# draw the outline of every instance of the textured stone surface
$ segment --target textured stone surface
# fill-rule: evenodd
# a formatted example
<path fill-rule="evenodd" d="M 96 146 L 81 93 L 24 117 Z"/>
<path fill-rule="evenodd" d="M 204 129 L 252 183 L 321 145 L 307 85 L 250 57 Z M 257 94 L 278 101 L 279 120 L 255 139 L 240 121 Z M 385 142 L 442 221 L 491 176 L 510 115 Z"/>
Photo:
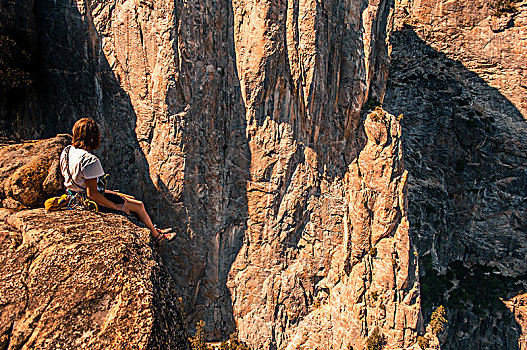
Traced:
<path fill-rule="evenodd" d="M 46 213 L 43 209 L 30 210 L 12 213 L 0 208 L 0 244 L 2 251 L 0 258 L 0 347 L 7 349 L 188 349 L 187 333 L 179 310 L 174 283 L 166 270 L 160 264 L 158 255 L 148 246 L 149 232 L 136 226 L 121 216 L 113 214 L 98 214 L 77 210 Z"/>
<path fill-rule="evenodd" d="M 465 2 L 432 1 L 408 2 L 402 1 L 396 4 L 395 27 L 390 37 L 392 48 L 390 75 L 383 108 L 394 114 L 404 113 L 402 124 L 409 190 L 409 217 L 412 237 L 420 252 L 423 315 L 426 323 L 435 308 L 441 304 L 446 305 L 449 321 L 446 332 L 440 339 L 443 349 L 475 349 L 488 348 L 515 349 L 527 346 L 521 330 L 525 328 L 525 321 L 509 312 L 501 300 L 510 300 L 526 291 L 527 215 L 527 164 L 526 79 L 525 63 L 527 53 L 525 36 L 527 12 L 525 1 L 516 3 L 518 13 L 495 16 L 494 2 L 469 1 Z M 494 27 L 497 22 L 509 23 L 501 29 Z"/>
<path fill-rule="evenodd" d="M 397 27 L 408 25 L 414 28 L 419 37 L 437 51 L 443 52 L 450 58 L 460 62 L 469 70 L 475 73 L 490 86 L 496 89 L 507 99 L 525 116 L 527 112 L 527 88 L 525 84 L 527 77 L 527 71 L 524 64 L 527 58 L 525 29 L 527 25 L 527 3 L 523 1 L 514 2 L 516 11 L 505 13 L 498 15 L 496 11 L 497 1 L 470 0 L 462 3 L 441 0 L 409 1 L 404 0 L 397 3 L 396 17 L 395 22 Z"/>
<path fill-rule="evenodd" d="M 514 316 L 517 322 L 521 325 L 522 329 L 521 335 L 518 340 L 518 342 L 520 345 L 520 349 L 523 349 L 523 347 L 527 342 L 526 336 L 527 332 L 525 320 L 527 316 L 527 294 L 519 294 L 509 300 L 504 301 L 506 306 Z"/>
<path fill-rule="evenodd" d="M 10 136 L 20 130 L 26 129 L 31 134 L 35 129 L 35 125 L 41 117 L 39 111 L 34 111 L 27 108 L 29 101 L 33 101 L 32 97 L 29 97 L 30 87 L 37 69 L 36 60 L 32 59 L 36 56 L 37 44 L 35 22 L 32 11 L 33 1 L 22 1 L 10 2 L 2 0 L 0 4 L 0 73 L 2 78 L 0 82 L 0 136 Z M 47 136 L 54 136 L 55 132 Z"/>
<path fill-rule="evenodd" d="M 16 132 L 35 137 L 69 129 L 78 117 L 88 114 L 99 120 L 103 134 L 103 145 L 98 153 L 106 171 L 112 175 L 111 185 L 144 200 L 156 220 L 183 232 L 162 256 L 186 302 L 190 323 L 204 318 L 210 338 L 219 339 L 232 331 L 237 320 L 243 340 L 262 348 L 310 347 L 308 338 L 299 338 L 289 345 L 296 328 L 307 333 L 319 317 L 325 318 L 317 331 L 325 347 L 342 348 L 352 342 L 362 343 L 376 324 L 388 334 L 390 344 L 407 344 L 415 338 L 418 303 L 415 264 L 408 239 L 404 204 L 404 180 L 397 123 L 391 116 L 377 125 L 370 121 L 367 138 L 359 111 L 369 97 L 381 98 L 388 73 L 386 35 L 391 4 L 383 1 L 327 1 L 203 1 L 181 2 L 158 1 L 90 2 L 41 1 L 24 6 L 33 25 L 41 62 L 39 80 L 22 108 L 30 116 L 33 112 L 35 124 L 23 124 Z M 254 299 L 252 316 L 245 314 L 248 301 L 257 290 L 281 290 L 279 297 Z M 326 319 L 338 303 L 337 294 L 355 303 L 338 315 L 338 322 Z M 374 154 L 385 156 L 378 164 L 387 168 L 371 176 L 360 171 L 373 171 Z M 349 334 L 346 316 L 363 313 Z M 371 310 L 384 307 L 387 316 L 376 316 Z M 374 244 L 381 259 L 369 254 Z M 379 293 L 378 301 L 368 299 L 371 292 Z M 376 225 L 370 238 L 369 219 Z M 245 261 L 253 273 L 240 269 Z M 390 178 L 388 165 L 397 164 Z M 7 13 L 15 5 L 6 2 Z M 360 165 L 360 156 L 370 161 Z M 372 271 L 379 275 L 362 277 Z"/>
<path fill-rule="evenodd" d="M 191 321 L 205 319 L 210 337 L 221 337 L 231 332 L 237 320 L 241 337 L 256 348 L 310 347 L 313 341 L 303 336 L 290 343 L 294 333 L 316 332 L 325 347 L 342 348 L 353 342 L 362 343 L 376 324 L 386 332 L 390 345 L 407 345 L 415 338 L 418 304 L 415 263 L 408 238 L 404 203 L 404 182 L 397 123 L 392 117 L 367 124 L 367 138 L 359 111 L 369 96 L 382 97 L 387 71 L 386 35 L 389 3 L 357 1 L 291 2 L 260 1 L 172 2 L 126 1 L 118 4 L 110 1 L 69 3 L 40 1 L 32 8 L 42 63 L 42 86 L 27 103 L 27 110 L 38 110 L 36 118 L 44 127 L 22 128 L 18 132 L 38 136 L 59 129 L 66 131 L 77 117 L 87 113 L 98 119 L 103 131 L 103 146 L 98 154 L 108 172 L 115 174 L 112 184 L 153 204 L 153 216 L 184 231 L 163 257 L 187 303 Z M 339 298 L 348 298 L 350 308 L 338 313 L 334 321 L 327 318 L 338 308 Z M 248 302 L 258 290 L 281 292 L 274 299 L 263 296 Z M 385 156 L 378 165 L 386 169 L 374 175 L 374 156 Z M 349 315 L 356 317 L 353 332 L 349 332 Z M 376 308 L 384 309 L 385 316 L 376 315 Z M 230 270 L 230 292 L 226 287 Z M 392 162 L 398 165 L 390 174 Z"/>
<path fill-rule="evenodd" d="M 305 163 L 299 165 L 289 180 L 289 190 L 276 206 L 276 211 L 265 210 L 275 192 L 255 183 L 248 193 L 250 208 L 254 210 L 251 217 L 249 236 L 233 266 L 229 286 L 233 292 L 233 306 L 241 337 L 254 347 L 298 349 L 335 349 L 360 348 L 365 345 L 366 338 L 378 325 L 386 338 L 388 347 L 400 349 L 415 343 L 419 308 L 419 293 L 417 281 L 417 260 L 409 240 L 405 198 L 407 174 L 403 167 L 399 125 L 395 118 L 380 110 L 370 114 L 356 136 L 364 141 L 363 148 L 355 160 L 351 162 L 343 178 L 329 178 L 327 174 L 316 172 L 317 157 L 314 151 L 293 141 L 290 145 L 303 148 Z M 299 212 L 299 196 L 296 191 L 308 192 L 305 213 Z M 320 193 L 311 189 L 319 185 Z M 300 229 L 294 226 L 301 219 Z"/>
<path fill-rule="evenodd" d="M 112 2 L 77 3 L 75 8 L 52 10 L 41 5 L 36 12 L 37 29 L 48 33 L 43 42 L 43 55 L 50 58 L 52 49 L 61 40 L 59 28 L 72 25 L 62 23 L 62 16 L 88 34 L 77 41 L 76 33 L 68 34 L 82 50 L 67 47 L 65 54 L 80 58 L 77 70 L 84 96 L 73 104 L 77 91 L 69 91 L 65 100 L 50 96 L 52 108 L 74 110 L 60 125 L 71 123 L 80 110 L 94 114 L 102 125 L 106 144 L 99 153 L 104 163 L 122 173 L 118 166 L 130 164 L 119 178 L 132 178 L 131 185 L 119 179 L 116 185 L 143 198 L 154 187 L 161 195 L 160 200 L 144 199 L 157 204 L 154 215 L 186 232 L 172 246 L 174 252 L 165 254 L 165 261 L 177 279 L 193 321 L 204 318 L 212 337 L 228 334 L 233 328 L 230 293 L 225 287 L 230 267 L 243 244 L 262 245 L 259 238 L 276 239 L 274 246 L 267 251 L 269 268 L 280 270 L 285 240 L 293 244 L 302 237 L 313 213 L 319 224 L 312 227 L 312 236 L 319 237 L 329 229 L 337 237 L 342 237 L 344 228 L 346 192 L 342 179 L 364 143 L 356 135 L 361 124 L 359 111 L 368 96 L 381 95 L 386 77 L 387 48 L 384 44 L 389 7 L 384 3 L 349 2 L 299 3 L 253 2 L 154 3 L 128 1 L 117 5 Z M 287 346 L 285 330 L 294 329 L 285 318 L 278 317 L 270 327 L 259 329 L 245 322 L 241 334 L 255 333 L 252 345 Z M 54 86 L 60 81 L 70 84 L 71 80 L 57 65 L 71 69 L 69 64 L 48 59 L 46 68 Z M 329 239 L 316 248 L 326 255 L 316 279 L 325 278 L 335 248 Z M 293 306 L 297 303 L 301 288 L 285 288 L 281 298 Z M 252 289 L 236 283 L 236 273 L 230 286 L 238 296 L 234 308 Z M 391 342 L 411 341 L 415 323 L 415 319 L 409 321 L 407 336 L 391 335 Z M 311 295 L 295 313 L 299 323 L 313 302 Z M 373 321 L 369 319 L 351 339 L 364 339 Z M 272 314 L 278 306 L 275 299 L 262 311 Z M 362 247 L 355 258 L 362 260 L 366 248 Z M 261 280 L 267 276 L 256 272 L 252 279 Z M 273 288 L 275 281 L 270 278 L 264 288 Z M 302 279 L 299 272 L 291 281 L 297 283 Z M 131 151 L 136 155 L 132 162 L 127 160 Z M 317 204 L 321 195 L 331 197 Z M 402 266 L 409 264 L 408 258 L 402 257 Z M 47 30 L 48 23 L 58 26 Z M 310 200 L 316 208 L 308 208 Z"/>
<path fill-rule="evenodd" d="M 257 2 L 233 2 L 234 12 L 236 56 L 242 94 L 246 107 L 247 135 L 250 152 L 250 180 L 247 184 L 247 230 L 244 243 L 232 268 L 228 284 L 232 293 L 234 314 L 242 339 L 252 346 L 270 348 L 312 348 L 316 342 L 327 348 L 344 348 L 354 342 L 360 344 L 377 323 L 387 330 L 395 317 L 367 318 L 366 299 L 372 291 L 365 276 L 370 270 L 366 261 L 372 243 L 370 239 L 369 219 L 384 217 L 387 227 L 398 224 L 397 217 L 374 206 L 375 200 L 371 199 L 372 213 L 363 207 L 356 214 L 354 191 L 361 187 L 367 193 L 370 185 L 358 186 L 362 178 L 359 170 L 348 170 L 366 144 L 359 112 L 370 91 L 383 84 L 381 67 L 386 57 L 385 46 L 387 3 L 373 4 L 367 8 L 357 2 L 291 3 Z M 414 339 L 417 316 L 409 311 L 407 325 L 397 320 L 397 330 L 389 334 L 390 346 L 401 345 Z M 415 275 L 407 244 L 406 256 L 401 256 L 404 271 L 410 269 L 407 288 L 400 297 L 414 287 Z M 397 303 L 401 315 L 405 314 L 399 298 L 390 302 L 392 313 Z M 377 293 L 389 295 L 390 283 L 382 284 Z M 391 251 L 387 247 L 382 257 L 391 256 L 387 264 L 392 269 Z M 386 157 L 386 163 L 396 162 L 398 153 Z M 409 297 L 408 304 L 417 306 L 416 300 Z M 340 299 L 345 300 L 341 309 L 336 307 Z M 395 284 L 395 276 L 385 276 Z M 372 196 L 379 190 L 373 187 Z M 383 230 L 379 224 L 379 236 Z"/>
<path fill-rule="evenodd" d="M 162 256 L 185 300 L 190 323 L 205 319 L 209 338 L 224 338 L 238 322 L 241 338 L 256 348 L 310 348 L 317 342 L 337 349 L 352 343 L 362 344 L 375 325 L 382 327 L 392 347 L 409 346 L 415 337 L 419 298 L 416 289 L 416 265 L 407 234 L 407 216 L 421 252 L 424 275 L 444 283 L 427 289 L 425 319 L 451 286 L 440 278 L 450 271 L 458 286 L 455 293 L 472 292 L 474 278 L 491 287 L 493 278 L 503 278 L 508 290 L 492 289 L 495 300 L 478 301 L 461 295 L 460 312 L 446 306 L 453 321 L 444 338 L 454 346 L 512 347 L 522 326 L 502 322 L 512 313 L 492 308 L 498 296 L 510 301 L 524 279 L 525 259 L 525 98 L 524 2 L 517 3 L 520 13 L 497 18 L 489 3 L 470 1 L 463 3 L 433 0 L 397 4 L 392 45 L 394 59 L 384 107 L 394 114 L 404 113 L 402 138 L 408 154 L 409 175 L 403 175 L 397 122 L 391 115 L 377 121 L 360 115 L 360 109 L 370 97 L 382 99 L 388 72 L 386 38 L 391 2 L 379 1 L 148 1 L 51 1 L 3 2 L 0 18 L 10 18 L 10 13 L 20 14 L 20 21 L 8 21 L 10 26 L 21 26 L 34 44 L 40 70 L 32 90 L 13 118 L 18 135 L 33 137 L 68 132 L 76 118 L 87 114 L 96 118 L 103 129 L 103 146 L 98 153 L 114 187 L 143 199 L 157 222 L 172 226 L 182 233 Z M 408 213 L 403 205 L 406 180 L 411 194 Z M 472 334 L 483 334 L 476 342 Z"/>
<path fill-rule="evenodd" d="M 10 208 L 27 207 L 34 207 L 42 204 L 49 197 L 60 195 L 63 189 L 63 179 L 60 170 L 59 158 L 63 148 L 72 141 L 70 135 L 59 135 L 55 138 L 38 141 L 31 141 L 22 143 L 0 142 L 0 194 L 1 206 Z"/>
<path fill-rule="evenodd" d="M 351 164 L 342 181 L 338 179 L 331 182 L 322 174 L 314 172 L 315 153 L 306 147 L 304 151 L 307 167 L 298 167 L 290 182 L 292 188 L 320 183 L 321 193 L 308 196 L 307 207 L 309 211 L 300 230 L 294 230 L 288 235 L 282 234 L 278 228 L 294 223 L 295 218 L 287 219 L 288 207 L 296 208 L 294 196 L 290 195 L 282 200 L 277 213 L 285 218 L 279 221 L 270 216 L 263 222 L 264 230 L 252 231 L 248 243 L 244 245 L 233 267 L 233 277 L 229 283 L 233 291 L 234 310 L 241 336 L 253 345 L 262 344 L 290 349 L 336 348 L 361 347 L 367 335 L 377 326 L 381 327 L 390 348 L 402 348 L 414 343 L 419 309 L 416 267 L 416 261 L 408 237 L 405 196 L 406 173 L 403 169 L 399 127 L 394 117 L 379 111 L 369 115 L 358 135 L 366 138 L 364 148 Z M 263 192 L 264 199 L 259 203 L 266 203 L 272 192 Z"/>

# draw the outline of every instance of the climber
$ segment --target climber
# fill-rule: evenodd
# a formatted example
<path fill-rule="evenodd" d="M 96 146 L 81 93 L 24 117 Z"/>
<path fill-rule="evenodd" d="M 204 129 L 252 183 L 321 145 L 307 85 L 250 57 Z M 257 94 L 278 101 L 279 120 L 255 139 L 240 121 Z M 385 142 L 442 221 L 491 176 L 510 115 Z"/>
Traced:
<path fill-rule="evenodd" d="M 156 245 L 164 245 L 176 237 L 174 234 L 169 234 L 170 229 L 161 230 L 154 226 L 142 202 L 135 199 L 131 196 L 114 191 L 106 190 L 102 183 L 101 179 L 105 174 L 98 158 L 89 152 L 99 149 L 100 143 L 100 132 L 98 126 L 94 120 L 90 118 L 82 118 L 74 124 L 72 132 L 73 134 L 72 145 L 65 148 L 60 157 L 61 172 L 65 179 L 64 183 L 69 192 L 85 194 L 91 200 L 95 202 L 100 206 L 113 210 L 121 211 L 128 215 L 134 212 L 150 231 Z"/>

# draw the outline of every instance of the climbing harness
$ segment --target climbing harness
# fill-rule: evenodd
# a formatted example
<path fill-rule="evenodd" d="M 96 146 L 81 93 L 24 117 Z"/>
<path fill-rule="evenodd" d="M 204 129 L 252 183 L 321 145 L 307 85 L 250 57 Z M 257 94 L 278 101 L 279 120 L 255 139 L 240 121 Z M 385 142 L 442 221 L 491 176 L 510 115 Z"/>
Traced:
<path fill-rule="evenodd" d="M 55 211 L 63 209 L 71 210 L 77 208 L 83 208 L 94 212 L 98 212 L 98 207 L 97 203 L 89 199 L 85 193 L 70 191 L 72 190 L 67 190 L 67 193 L 59 197 L 51 197 L 45 201 L 44 206 L 46 211 Z"/>
<path fill-rule="evenodd" d="M 83 208 L 97 213 L 99 210 L 97 203 L 94 201 L 89 199 L 85 193 L 79 192 L 75 192 L 67 189 L 67 193 L 69 200 L 68 204 L 66 209 L 70 210 L 78 208 Z"/>

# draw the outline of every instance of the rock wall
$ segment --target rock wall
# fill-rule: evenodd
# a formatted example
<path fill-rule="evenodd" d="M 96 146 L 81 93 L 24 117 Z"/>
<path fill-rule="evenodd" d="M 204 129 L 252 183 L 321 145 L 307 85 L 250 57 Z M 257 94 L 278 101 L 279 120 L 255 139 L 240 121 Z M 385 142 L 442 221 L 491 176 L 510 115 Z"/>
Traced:
<path fill-rule="evenodd" d="M 254 347 L 298 349 L 362 348 L 375 327 L 380 327 L 390 348 L 403 348 L 415 343 L 419 308 L 419 292 L 417 282 L 417 261 L 409 241 L 405 197 L 407 173 L 403 169 L 399 126 L 395 118 L 379 110 L 369 115 L 360 133 L 366 143 L 356 159 L 351 162 L 343 179 L 329 178 L 327 174 L 316 172 L 317 164 L 316 153 L 307 147 L 302 151 L 307 164 L 300 164 L 292 175 L 288 186 L 292 193 L 286 193 L 273 209 L 266 211 L 264 204 L 277 201 L 272 197 L 276 192 L 255 184 L 249 195 L 249 203 L 258 200 L 258 205 L 249 222 L 249 236 L 233 266 L 229 286 L 233 292 L 233 306 L 241 337 Z M 305 209 L 301 211 L 301 205 L 296 191 L 308 192 Z M 319 192 L 309 188 L 320 186 Z M 300 229 L 294 226 L 300 219 Z M 292 146 L 303 147 L 295 142 Z"/>
<path fill-rule="evenodd" d="M 415 264 L 408 256 L 410 248 L 403 240 L 393 246 L 387 238 L 380 260 L 388 265 L 375 266 L 369 251 L 385 236 L 392 238 L 400 224 L 404 233 L 403 204 L 393 200 L 399 187 L 403 188 L 402 169 L 388 181 L 393 186 L 385 189 L 391 194 L 391 200 L 384 198 L 372 182 L 382 181 L 382 174 L 375 174 L 378 179 L 370 180 L 361 171 L 374 164 L 360 164 L 361 159 L 373 158 L 369 152 L 381 155 L 383 149 L 369 150 L 359 113 L 371 90 L 371 96 L 381 93 L 383 69 L 374 79 L 373 71 L 386 60 L 385 39 L 389 5 L 330 1 L 319 4 L 304 2 L 283 4 L 272 2 L 234 2 L 235 41 L 242 96 L 246 107 L 247 133 L 251 159 L 249 181 L 247 185 L 247 230 L 244 243 L 231 270 L 228 284 L 232 294 L 234 315 L 240 330 L 240 336 L 251 345 L 269 348 L 345 348 L 349 345 L 359 346 L 377 324 L 388 336 L 390 347 L 410 344 L 415 333 L 418 312 L 407 312 L 402 304 L 406 296 L 409 308 L 417 306 L 415 290 Z M 402 246 L 406 252 L 401 261 L 401 275 L 379 273 L 392 271 L 392 257 Z M 397 139 L 393 136 L 386 152 L 386 161 L 394 165 L 399 157 Z M 372 310 L 384 304 L 389 311 L 378 319 L 372 316 Z M 396 297 L 389 290 L 396 285 L 406 291 Z M 382 222 L 372 239 L 374 218 Z M 371 293 L 381 296 L 378 301 L 370 298 Z M 407 323 L 395 318 L 407 316 Z M 391 131 L 391 116 L 387 122 Z"/>
<path fill-rule="evenodd" d="M 401 348 L 415 343 L 419 308 L 417 264 L 409 238 L 405 196 L 406 175 L 402 161 L 401 136 L 397 119 L 379 110 L 367 116 L 360 110 L 368 100 L 382 99 L 388 74 L 387 34 L 392 4 L 387 1 L 178 1 L 37 1 L 22 6 L 35 24 L 36 55 L 40 57 L 39 74 L 31 94 L 20 108 L 34 117 L 35 125 L 17 129 L 18 135 L 41 136 L 69 129 L 78 117 L 88 114 L 97 119 L 103 131 L 103 146 L 98 153 L 107 171 L 112 174 L 112 185 L 145 200 L 156 221 L 181 231 L 179 237 L 162 256 L 183 295 L 191 323 L 205 319 L 209 337 L 218 339 L 239 328 L 241 338 L 254 348 L 344 348 L 362 346 L 376 326 L 383 332 L 390 347 Z"/>
<path fill-rule="evenodd" d="M 525 2 L 514 3 L 518 11 L 497 15 L 498 2 L 402 1 L 396 4 L 394 32 L 390 36 L 392 50 L 390 74 L 383 106 L 388 112 L 405 115 L 402 122 L 409 191 L 409 217 L 412 238 L 420 254 L 422 303 L 424 319 L 428 323 L 431 312 L 442 303 L 446 307 L 449 321 L 446 332 L 440 340 L 444 349 L 480 349 L 485 348 L 518 349 L 526 346 L 524 336 L 527 326 L 512 304 L 520 305 L 526 289 L 527 211 L 526 194 L 527 96 L 524 85 L 526 74 L 524 63 L 526 59 L 525 36 L 527 10 Z"/>

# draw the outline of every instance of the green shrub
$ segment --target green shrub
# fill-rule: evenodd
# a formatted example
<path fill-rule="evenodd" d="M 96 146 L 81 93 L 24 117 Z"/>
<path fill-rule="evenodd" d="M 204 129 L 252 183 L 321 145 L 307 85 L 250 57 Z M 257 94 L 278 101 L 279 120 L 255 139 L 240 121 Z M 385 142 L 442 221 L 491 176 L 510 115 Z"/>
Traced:
<path fill-rule="evenodd" d="M 244 343 L 239 340 L 237 332 L 231 334 L 229 340 L 227 341 L 222 342 L 220 346 L 220 350 L 249 350 L 248 346 Z"/>
<path fill-rule="evenodd" d="M 366 111 L 373 110 L 377 107 L 381 106 L 381 104 L 377 98 L 375 97 L 371 97 L 373 98 L 369 98 L 367 102 L 363 105 L 362 110 L 362 111 Z"/>
<path fill-rule="evenodd" d="M 371 247 L 369 252 L 370 256 L 374 257 L 376 256 L 378 251 L 376 247 Z"/>
<path fill-rule="evenodd" d="M 465 159 L 458 159 L 456 162 L 455 168 L 456 172 L 463 172 L 466 166 L 467 162 Z"/>
<path fill-rule="evenodd" d="M 428 337 L 422 336 L 418 336 L 417 338 L 417 342 L 421 349 L 427 349 L 429 346 L 430 339 Z"/>

